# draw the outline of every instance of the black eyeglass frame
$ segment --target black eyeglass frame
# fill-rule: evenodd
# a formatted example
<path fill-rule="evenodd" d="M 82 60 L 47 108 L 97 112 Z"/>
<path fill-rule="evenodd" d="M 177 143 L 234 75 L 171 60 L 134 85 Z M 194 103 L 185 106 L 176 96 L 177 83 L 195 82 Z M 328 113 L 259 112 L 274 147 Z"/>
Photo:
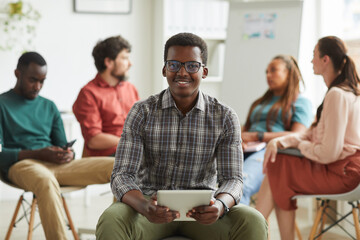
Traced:
<path fill-rule="evenodd" d="M 202 67 L 206 67 L 206 65 L 196 61 L 192 61 L 182 62 L 175 60 L 166 60 L 164 64 L 166 69 L 171 72 L 175 72 L 175 73 L 179 71 L 180 71 L 180 70 L 183 65 L 185 69 L 188 73 L 192 74 L 197 73 L 200 69 Z M 186 65 L 185 64 L 187 63 L 195 63 L 199 64 L 199 67 L 197 71 L 195 72 L 189 72 L 187 69 Z M 177 71 L 173 71 L 168 68 L 168 64 L 167 63 L 169 62 L 173 62 L 180 63 L 180 66 L 178 70 Z"/>

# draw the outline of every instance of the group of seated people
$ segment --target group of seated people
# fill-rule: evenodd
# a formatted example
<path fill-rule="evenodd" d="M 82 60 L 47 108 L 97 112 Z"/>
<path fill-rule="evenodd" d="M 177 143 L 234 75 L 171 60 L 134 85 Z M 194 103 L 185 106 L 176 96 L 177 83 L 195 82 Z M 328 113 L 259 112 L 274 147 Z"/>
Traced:
<path fill-rule="evenodd" d="M 321 38 L 315 46 L 312 62 L 314 73 L 323 77 L 328 90 L 314 120 L 311 113 L 311 102 L 300 94 L 300 84 L 303 80 L 297 62 L 293 57 L 285 55 L 275 56 L 266 68 L 268 90 L 251 105 L 245 124 L 241 127 L 238 117 L 232 109 L 200 90 L 200 83 L 208 74 L 207 62 L 208 52 L 205 40 L 191 33 L 179 33 L 168 39 L 165 45 L 162 73 L 170 87 L 141 101 L 134 86 L 126 80 L 131 63 L 129 59 L 131 45 L 121 36 L 111 37 L 97 43 L 92 52 L 98 72 L 95 78 L 82 88 L 73 106 L 73 111 L 80 124 L 84 140 L 84 158 L 74 160 L 75 155 L 72 148 L 64 148 L 67 142 L 60 114 L 53 102 L 39 95 L 47 74 L 46 60 L 37 52 L 27 52 L 20 57 L 15 72 L 17 80 L 14 88 L 0 95 L 0 136 L 3 145 L 0 154 L 0 171 L 7 180 L 35 194 L 44 231 L 47 239 L 67 239 L 60 192 L 60 185 L 85 185 L 111 182 L 111 189 L 117 200 L 108 207 L 100 217 L 96 229 L 96 239 L 160 239 L 174 235 L 181 235 L 194 239 L 268 239 L 267 219 L 271 211 L 275 209 L 282 239 L 295 239 L 294 229 L 296 201 L 291 198 L 297 194 L 343 193 L 354 189 L 360 182 L 360 89 L 360 81 L 353 61 L 347 54 L 347 50 L 342 40 L 333 36 Z M 157 190 L 208 189 L 213 190 L 213 200 L 210 205 L 194 207 L 186 214 L 196 221 L 174 221 L 179 217 L 179 212 L 157 204 Z M 303 156 L 294 156 L 278 153 L 278 149 L 298 148 Z M 248 150 L 254 142 L 267 142 L 266 148 L 254 151 Z M 249 207 L 250 197 L 258 192 L 256 208 Z"/>

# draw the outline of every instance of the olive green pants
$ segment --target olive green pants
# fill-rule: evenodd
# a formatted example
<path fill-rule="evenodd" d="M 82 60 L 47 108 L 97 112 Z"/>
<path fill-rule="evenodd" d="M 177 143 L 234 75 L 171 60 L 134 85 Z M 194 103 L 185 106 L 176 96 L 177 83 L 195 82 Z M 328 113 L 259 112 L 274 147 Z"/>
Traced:
<path fill-rule="evenodd" d="M 124 203 L 119 202 L 115 202 L 108 208 L 103 213 L 98 222 L 96 230 L 96 239 L 101 240 L 156 240 L 175 235 L 181 235 L 196 240 L 202 240 L 206 239 L 217 240 L 267 240 L 267 223 L 261 213 L 254 209 L 245 205 L 240 204 L 231 208 L 229 213 L 223 218 L 210 225 L 204 225 L 195 221 L 189 222 L 184 222 L 176 221 L 164 224 L 157 224 L 149 222 L 146 218 Z"/>

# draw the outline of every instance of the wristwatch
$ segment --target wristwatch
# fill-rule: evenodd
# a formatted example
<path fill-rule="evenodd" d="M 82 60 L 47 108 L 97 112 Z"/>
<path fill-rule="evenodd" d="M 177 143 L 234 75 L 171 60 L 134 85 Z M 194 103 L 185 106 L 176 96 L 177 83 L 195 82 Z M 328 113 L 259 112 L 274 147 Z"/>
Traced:
<path fill-rule="evenodd" d="M 264 138 L 264 132 L 260 131 L 256 133 L 258 134 L 257 135 L 258 141 L 262 142 Z"/>
<path fill-rule="evenodd" d="M 221 219 L 230 211 L 230 209 L 223 200 L 219 199 L 215 199 L 221 202 L 223 206 L 224 210 L 223 214 L 218 218 Z"/>

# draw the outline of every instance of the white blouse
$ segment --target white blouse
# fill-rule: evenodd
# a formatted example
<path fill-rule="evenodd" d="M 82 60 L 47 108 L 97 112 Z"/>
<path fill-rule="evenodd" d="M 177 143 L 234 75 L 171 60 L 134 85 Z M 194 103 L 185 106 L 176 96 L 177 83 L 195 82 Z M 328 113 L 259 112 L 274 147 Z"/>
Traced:
<path fill-rule="evenodd" d="M 317 126 L 313 128 L 309 128 L 305 133 L 299 134 L 293 134 L 281 137 L 277 139 L 284 148 L 294 147 L 300 149 L 301 153 L 307 158 L 323 164 L 328 164 L 337 160 L 341 160 L 353 154 L 360 149 L 360 96 L 356 96 L 351 92 L 349 92 L 337 87 L 332 87 L 326 95 L 320 120 Z"/>

